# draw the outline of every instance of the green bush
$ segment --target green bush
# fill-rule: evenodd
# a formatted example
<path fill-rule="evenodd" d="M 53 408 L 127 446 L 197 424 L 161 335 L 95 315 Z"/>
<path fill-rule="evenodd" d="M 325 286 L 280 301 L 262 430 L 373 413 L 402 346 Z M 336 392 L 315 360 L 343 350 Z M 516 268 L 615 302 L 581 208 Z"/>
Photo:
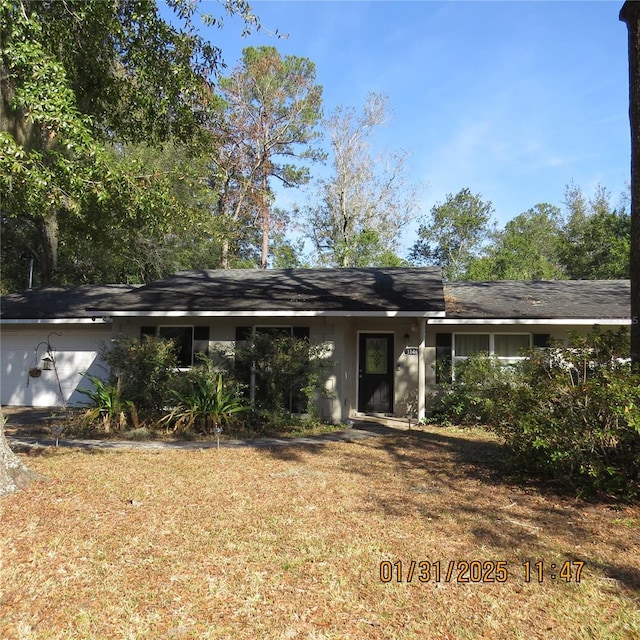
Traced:
<path fill-rule="evenodd" d="M 129 415 L 133 424 L 137 427 L 138 423 L 137 411 L 133 402 L 129 400 L 124 400 L 118 385 L 105 383 L 101 378 L 85 373 L 85 377 L 92 383 L 92 387 L 88 389 L 79 389 L 80 393 L 88 397 L 90 406 L 82 417 L 92 423 L 99 421 L 105 433 L 123 430 L 128 424 L 127 414 Z"/>
<path fill-rule="evenodd" d="M 109 382 L 120 390 L 121 398 L 134 403 L 141 420 L 154 420 L 161 416 L 170 397 L 177 373 L 177 357 L 175 345 L 172 341 L 144 335 L 142 340 L 136 338 L 122 337 L 117 339 L 110 345 L 102 350 L 101 357 L 110 369 Z"/>
<path fill-rule="evenodd" d="M 533 351 L 519 368 L 519 382 L 501 402 L 501 416 L 491 424 L 495 431 L 504 437 L 516 460 L 522 467 L 568 481 L 578 493 L 599 492 L 634 495 L 640 487 L 640 375 L 632 372 L 627 356 L 629 352 L 628 332 L 594 332 L 587 336 L 572 336 L 567 347 L 555 342 L 550 349 Z"/>
<path fill-rule="evenodd" d="M 171 395 L 176 405 L 160 422 L 166 425 L 175 431 L 186 433 L 196 431 L 207 434 L 213 433 L 216 427 L 231 427 L 237 414 L 248 409 L 239 394 L 239 389 L 224 383 L 222 373 L 215 372 L 205 364 L 189 370 L 181 376 L 178 388 L 172 389 Z"/>
<path fill-rule="evenodd" d="M 311 345 L 307 339 L 282 334 L 258 333 L 247 344 L 237 347 L 232 367 L 232 371 L 235 379 L 244 383 L 250 400 L 252 373 L 255 382 L 253 404 L 256 411 L 274 414 L 306 413 L 310 411 L 311 401 L 319 392 L 321 385 L 321 370 L 325 363 L 326 348 L 321 345 Z"/>
<path fill-rule="evenodd" d="M 467 426 L 491 424 L 498 420 L 502 410 L 502 399 L 515 383 L 516 376 L 513 368 L 501 365 L 497 359 L 484 354 L 478 354 L 456 364 L 456 380 L 441 385 L 441 392 L 436 399 L 432 410 L 434 418 L 441 423 Z"/>
<path fill-rule="evenodd" d="M 462 367 L 456 366 L 456 381 L 446 387 L 436 407 L 436 414 L 442 421 L 463 424 L 484 424 L 503 437 L 519 469 L 566 482 L 579 494 L 601 492 L 631 496 L 640 491 L 640 376 L 630 370 L 628 331 L 602 332 L 597 329 L 587 336 L 572 335 L 567 346 L 555 341 L 550 348 L 531 350 L 527 359 L 512 367 L 501 368 L 497 361 L 484 357 L 470 358 Z"/>
<path fill-rule="evenodd" d="M 85 392 L 93 403 L 86 415 L 94 422 L 89 425 L 92 430 L 96 421 L 108 431 L 121 431 L 130 426 L 150 429 L 161 427 L 180 432 L 183 437 L 198 433 L 211 433 L 218 424 L 248 435 L 306 427 L 305 419 L 294 420 L 292 413 L 313 413 L 310 402 L 320 387 L 321 369 L 326 362 L 324 347 L 310 345 L 308 340 L 273 332 L 269 334 L 259 334 L 247 344 L 238 348 L 235 354 L 215 349 L 209 357 L 202 356 L 200 364 L 186 371 L 178 371 L 175 345 L 172 341 L 146 336 L 142 339 L 123 337 L 102 348 L 101 356 L 110 369 L 107 382 L 92 377 L 93 388 Z M 252 404 L 250 389 L 252 377 L 255 384 Z"/>

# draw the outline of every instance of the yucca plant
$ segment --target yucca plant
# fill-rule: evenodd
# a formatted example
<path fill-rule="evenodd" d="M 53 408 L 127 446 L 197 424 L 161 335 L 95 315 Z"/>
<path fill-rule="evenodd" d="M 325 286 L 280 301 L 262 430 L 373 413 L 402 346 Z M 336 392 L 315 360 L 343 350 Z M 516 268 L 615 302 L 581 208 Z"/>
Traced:
<path fill-rule="evenodd" d="M 78 391 L 89 398 L 91 405 L 85 413 L 85 417 L 91 421 L 101 419 L 105 433 L 109 433 L 112 427 L 119 429 L 126 427 L 127 421 L 126 412 L 131 415 L 133 423 L 137 427 L 137 415 L 134 402 L 122 399 L 120 390 L 117 385 L 107 384 L 100 378 L 91 374 L 85 373 L 84 376 L 91 381 L 93 387 L 88 389 L 79 389 Z"/>
<path fill-rule="evenodd" d="M 194 370 L 187 376 L 185 390 L 172 390 L 172 395 L 178 404 L 160 421 L 174 431 L 185 431 L 198 430 L 204 433 L 213 433 L 217 426 L 229 426 L 234 415 L 248 409 L 237 395 L 225 388 L 222 374 L 209 375 L 205 372 Z"/>

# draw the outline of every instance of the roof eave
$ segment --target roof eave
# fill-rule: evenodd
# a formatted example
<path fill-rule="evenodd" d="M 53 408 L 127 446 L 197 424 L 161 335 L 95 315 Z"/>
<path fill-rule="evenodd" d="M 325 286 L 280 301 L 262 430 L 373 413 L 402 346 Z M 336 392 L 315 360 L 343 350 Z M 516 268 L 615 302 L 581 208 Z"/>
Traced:
<path fill-rule="evenodd" d="M 203 311 L 185 310 L 158 311 L 154 310 L 131 311 L 121 310 L 108 310 L 94 311 L 89 308 L 88 313 L 109 317 L 164 317 L 169 318 L 186 317 L 257 317 L 261 318 L 268 317 L 385 317 L 389 318 L 404 317 L 444 318 L 445 311 L 423 310 L 388 310 L 366 311 L 316 310 L 237 310 L 218 311 L 208 310 Z"/>
<path fill-rule="evenodd" d="M 50 318 L 0 318 L 0 324 L 6 325 L 19 324 L 43 324 L 47 325 L 54 324 L 106 324 L 110 323 L 109 317 L 102 314 L 99 316 L 86 317 Z"/>
<path fill-rule="evenodd" d="M 441 317 L 430 321 L 430 324 L 445 325 L 507 325 L 511 324 L 516 325 L 562 325 L 589 326 L 598 325 L 609 326 L 632 325 L 631 318 L 471 318 L 449 317 Z"/>

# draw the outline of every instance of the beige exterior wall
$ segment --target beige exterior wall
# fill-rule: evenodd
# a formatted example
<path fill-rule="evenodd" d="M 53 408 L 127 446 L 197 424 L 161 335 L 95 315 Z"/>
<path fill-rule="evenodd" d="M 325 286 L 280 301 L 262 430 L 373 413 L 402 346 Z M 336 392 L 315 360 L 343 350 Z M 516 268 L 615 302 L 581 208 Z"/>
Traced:
<path fill-rule="evenodd" d="M 384 333 L 393 335 L 394 352 L 393 415 L 397 417 L 419 417 L 420 404 L 418 399 L 420 367 L 420 358 L 423 358 L 424 391 L 425 395 L 422 407 L 428 415 L 430 403 L 438 392 L 435 376 L 436 333 L 515 334 L 546 334 L 567 341 L 571 329 L 584 333 L 590 332 L 593 327 L 588 325 L 571 327 L 549 324 L 496 324 L 482 325 L 442 324 L 427 321 L 424 347 L 420 350 L 421 324 L 425 322 L 424 318 L 345 318 L 337 317 L 257 318 L 240 317 L 236 318 L 197 318 L 191 323 L 177 319 L 114 319 L 113 328 L 114 335 L 138 336 L 142 325 L 189 325 L 209 327 L 210 347 L 233 351 L 236 327 L 259 326 L 292 326 L 309 327 L 312 344 L 326 344 L 328 348 L 323 390 L 316 403 L 320 416 L 327 421 L 338 423 L 358 415 L 359 363 L 359 334 L 364 333 Z M 606 328 L 618 329 L 619 325 Z"/>
<path fill-rule="evenodd" d="M 269 319 L 240 317 L 236 318 L 197 318 L 192 322 L 171 318 L 113 318 L 113 335 L 140 336 L 140 326 L 172 326 L 209 326 L 210 349 L 219 348 L 232 352 L 235 342 L 236 327 L 259 326 L 292 326 L 309 327 L 312 344 L 326 344 L 328 351 L 322 392 L 315 404 L 322 418 L 336 424 L 358 414 L 358 342 L 360 333 L 388 333 L 393 335 L 394 396 L 393 415 L 404 417 L 409 412 L 417 415 L 418 373 L 419 355 L 404 350 L 408 347 L 417 349 L 419 345 L 419 324 L 422 320 L 415 319 L 316 317 L 280 318 Z M 432 362 L 435 357 L 435 350 L 426 348 L 428 360 Z"/>
<path fill-rule="evenodd" d="M 71 403 L 86 400 L 76 392 L 82 377 L 79 372 L 103 373 L 98 360 L 99 342 L 108 343 L 109 338 L 121 335 L 136 337 L 140 336 L 140 326 L 209 326 L 209 349 L 220 348 L 233 351 L 237 326 L 288 326 L 309 327 L 312 344 L 327 344 L 328 352 L 322 391 L 316 402 L 319 413 L 327 421 L 338 423 L 358 415 L 359 363 L 359 333 L 387 333 L 393 335 L 393 415 L 404 418 L 409 414 L 418 417 L 420 408 L 418 403 L 420 368 L 424 377 L 423 409 L 429 412 L 430 398 L 439 391 L 435 381 L 436 333 L 511 333 L 544 334 L 566 341 L 571 329 L 581 333 L 588 333 L 594 328 L 590 325 L 527 324 L 441 324 L 439 320 L 427 321 L 424 347 L 419 348 L 425 320 L 421 318 L 303 317 L 269 318 L 195 318 L 191 321 L 174 318 L 114 318 L 112 325 L 49 325 L 45 327 L 4 326 L 2 338 L 2 404 L 17 404 L 32 406 L 59 404 L 59 395 L 52 381 L 43 376 L 26 387 L 26 372 L 33 357 L 33 346 L 45 338 L 51 329 L 63 335 L 52 337 L 60 370 L 65 400 Z M 615 330 L 625 325 L 618 324 L 601 327 Z"/>

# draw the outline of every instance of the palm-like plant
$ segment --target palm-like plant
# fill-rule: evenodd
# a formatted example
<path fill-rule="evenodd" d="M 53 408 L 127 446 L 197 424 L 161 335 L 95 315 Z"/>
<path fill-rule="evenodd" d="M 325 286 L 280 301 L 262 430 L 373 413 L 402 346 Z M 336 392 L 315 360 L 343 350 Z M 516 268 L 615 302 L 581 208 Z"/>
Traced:
<path fill-rule="evenodd" d="M 205 433 L 212 433 L 217 426 L 229 426 L 234 415 L 248 409 L 237 395 L 225 388 L 222 374 L 211 376 L 197 374 L 190 376 L 189 385 L 184 391 L 173 390 L 172 395 L 178 403 L 161 421 L 174 431 L 188 431 L 194 429 L 200 430 Z"/>
<path fill-rule="evenodd" d="M 101 419 L 105 433 L 109 433 L 112 426 L 122 430 L 127 424 L 126 412 L 131 413 L 134 423 L 138 423 L 135 407 L 132 401 L 122 399 L 120 390 L 117 385 L 107 384 L 100 378 L 91 374 L 85 373 L 84 376 L 91 381 L 93 387 L 88 389 L 79 389 L 78 391 L 89 398 L 91 406 L 85 411 L 85 416 L 92 421 Z"/>

